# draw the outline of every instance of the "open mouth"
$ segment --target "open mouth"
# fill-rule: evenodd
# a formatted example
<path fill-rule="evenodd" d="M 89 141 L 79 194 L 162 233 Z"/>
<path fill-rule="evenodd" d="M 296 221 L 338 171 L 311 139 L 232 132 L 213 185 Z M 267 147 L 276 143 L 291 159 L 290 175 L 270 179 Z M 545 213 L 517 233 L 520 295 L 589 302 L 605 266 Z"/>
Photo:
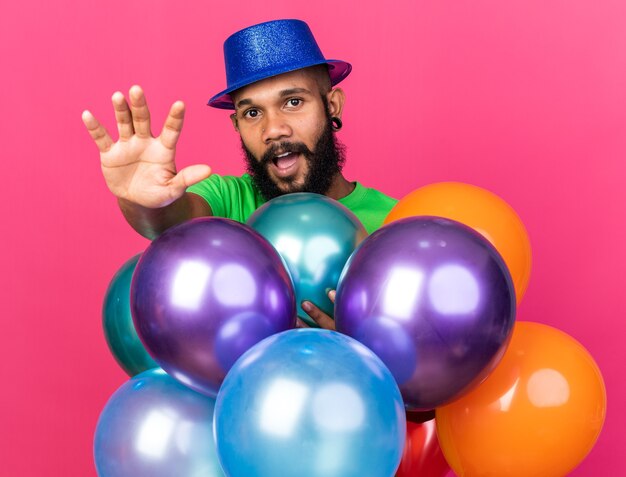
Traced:
<path fill-rule="evenodd" d="M 272 162 L 280 175 L 284 175 L 290 173 L 295 166 L 300 155 L 299 153 L 291 152 L 287 152 L 273 157 Z"/>

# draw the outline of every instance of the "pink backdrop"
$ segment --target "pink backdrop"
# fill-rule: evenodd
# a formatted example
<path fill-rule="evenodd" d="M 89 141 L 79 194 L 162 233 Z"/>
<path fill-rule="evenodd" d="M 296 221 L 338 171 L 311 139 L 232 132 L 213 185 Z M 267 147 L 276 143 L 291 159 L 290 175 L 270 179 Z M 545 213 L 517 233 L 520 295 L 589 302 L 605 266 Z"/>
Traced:
<path fill-rule="evenodd" d="M 292 0 L 219 2 L 139 0 L 92 2 L 27 0 L 0 5 L 1 115 L 3 182 L 0 294 L 3 307 L 0 340 L 2 382 L 0 450 L 2 476 L 94 476 L 91 451 L 94 426 L 107 398 L 127 379 L 107 350 L 101 327 L 100 307 L 108 282 L 121 264 L 148 244 L 126 225 L 100 175 L 98 155 L 80 121 L 81 110 L 89 108 L 114 131 L 110 95 L 137 82 L 146 89 L 157 131 L 170 104 L 180 98 L 188 104 L 188 113 L 178 155 L 180 165 L 206 161 L 222 174 L 242 171 L 238 141 L 225 112 L 205 107 L 206 100 L 225 86 L 221 50 L 225 36 L 249 24 L 281 17 L 298 17 L 309 21 L 326 55 L 351 61 L 355 71 L 343 84 L 348 96 L 341 137 L 348 148 L 347 176 L 398 197 L 422 185 L 443 180 L 458 180 L 488 188 L 512 204 L 526 224 L 533 244 L 534 269 L 527 294 L 519 310 L 519 318 L 551 324 L 577 338 L 595 357 L 605 377 L 609 403 L 606 424 L 596 448 L 572 476 L 617 475 L 622 462 L 625 386 L 620 370 L 626 361 L 621 280 L 626 259 L 626 187 L 626 3 L 621 0 L 492 0 L 361 2 L 318 1 L 297 3 Z"/>

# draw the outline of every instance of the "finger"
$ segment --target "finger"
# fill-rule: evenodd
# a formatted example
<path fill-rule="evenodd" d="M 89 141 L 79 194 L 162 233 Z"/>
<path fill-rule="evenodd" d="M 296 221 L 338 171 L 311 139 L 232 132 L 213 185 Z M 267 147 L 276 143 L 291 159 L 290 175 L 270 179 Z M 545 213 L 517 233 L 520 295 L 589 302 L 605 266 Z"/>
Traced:
<path fill-rule="evenodd" d="M 150 120 L 150 115 L 144 93 L 140 86 L 135 85 L 131 87 L 129 92 L 130 102 L 130 106 L 132 117 L 132 121 L 135 133 L 140 137 L 151 137 Z"/>
<path fill-rule="evenodd" d="M 113 94 L 112 99 L 120 140 L 127 140 L 131 138 L 134 133 L 134 131 L 131 113 L 127 102 L 124 96 L 121 92 L 118 91 Z"/>
<path fill-rule="evenodd" d="M 182 190 L 207 178 L 211 175 L 211 168 L 207 165 L 193 165 L 182 169 L 170 180 L 170 185 Z"/>
<path fill-rule="evenodd" d="M 107 152 L 113 144 L 113 142 L 110 136 L 106 130 L 89 111 L 85 110 L 82 114 L 82 119 L 91 137 L 94 141 L 100 152 Z"/>
<path fill-rule="evenodd" d="M 330 290 L 327 295 L 328 295 L 328 297 L 333 304 L 335 303 L 336 291 L 337 290 Z"/>
<path fill-rule="evenodd" d="M 329 330 L 335 330 L 335 323 L 333 319 L 312 303 L 308 301 L 303 301 L 301 305 L 303 309 L 321 328 Z"/>
<path fill-rule="evenodd" d="M 159 139 L 164 146 L 169 149 L 174 149 L 179 138 L 182 129 L 184 117 L 185 107 L 184 103 L 181 101 L 177 101 L 172 106 L 166 119 Z"/>
<path fill-rule="evenodd" d="M 297 318 L 296 328 L 310 328 L 310 326 L 308 324 L 298 317 Z"/>

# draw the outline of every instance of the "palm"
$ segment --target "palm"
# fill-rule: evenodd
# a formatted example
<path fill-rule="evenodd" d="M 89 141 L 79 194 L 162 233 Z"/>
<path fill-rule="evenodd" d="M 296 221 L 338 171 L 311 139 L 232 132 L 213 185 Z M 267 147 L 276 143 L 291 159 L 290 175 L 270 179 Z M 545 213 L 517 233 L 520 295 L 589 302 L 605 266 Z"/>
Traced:
<path fill-rule="evenodd" d="M 102 125 L 88 112 L 83 113 L 83 120 L 100 151 L 101 165 L 104 177 L 108 187 L 116 197 L 150 208 L 164 207 L 183 195 L 186 187 L 207 177 L 210 173 L 208 166 L 191 166 L 177 173 L 175 162 L 175 147 L 183 125 L 184 105 L 178 101 L 172 106 L 160 136 L 155 138 L 150 131 L 150 117 L 144 95 L 139 87 L 132 87 L 130 93 L 130 107 L 120 92 L 113 95 L 113 102 L 120 138 L 115 144 Z"/>
<path fill-rule="evenodd" d="M 112 192 L 116 196 L 147 207 L 162 207 L 176 199 L 175 194 L 178 190 L 172 190 L 171 180 L 176 176 L 175 151 L 165 147 L 158 138 L 142 138 L 134 137 L 128 141 L 117 142 L 107 151 L 101 154 L 101 164 L 104 177 Z"/>

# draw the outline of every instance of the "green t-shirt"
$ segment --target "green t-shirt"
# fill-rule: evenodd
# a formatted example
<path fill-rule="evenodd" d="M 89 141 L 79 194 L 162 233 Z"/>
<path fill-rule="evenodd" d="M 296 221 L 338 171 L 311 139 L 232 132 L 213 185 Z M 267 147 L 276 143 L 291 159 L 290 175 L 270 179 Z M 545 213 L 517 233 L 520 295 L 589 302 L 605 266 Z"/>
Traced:
<path fill-rule="evenodd" d="M 265 202 L 263 198 L 253 185 L 250 175 L 246 174 L 241 177 L 231 176 L 221 176 L 213 174 L 207 179 L 186 189 L 204 198 L 212 209 L 213 215 L 232 219 L 241 222 L 246 222 L 252 213 Z M 347 196 L 338 201 L 353 212 L 361 222 L 369 234 L 381 226 L 386 216 L 398 201 L 374 189 L 364 187 L 357 182 L 354 190 Z"/>

